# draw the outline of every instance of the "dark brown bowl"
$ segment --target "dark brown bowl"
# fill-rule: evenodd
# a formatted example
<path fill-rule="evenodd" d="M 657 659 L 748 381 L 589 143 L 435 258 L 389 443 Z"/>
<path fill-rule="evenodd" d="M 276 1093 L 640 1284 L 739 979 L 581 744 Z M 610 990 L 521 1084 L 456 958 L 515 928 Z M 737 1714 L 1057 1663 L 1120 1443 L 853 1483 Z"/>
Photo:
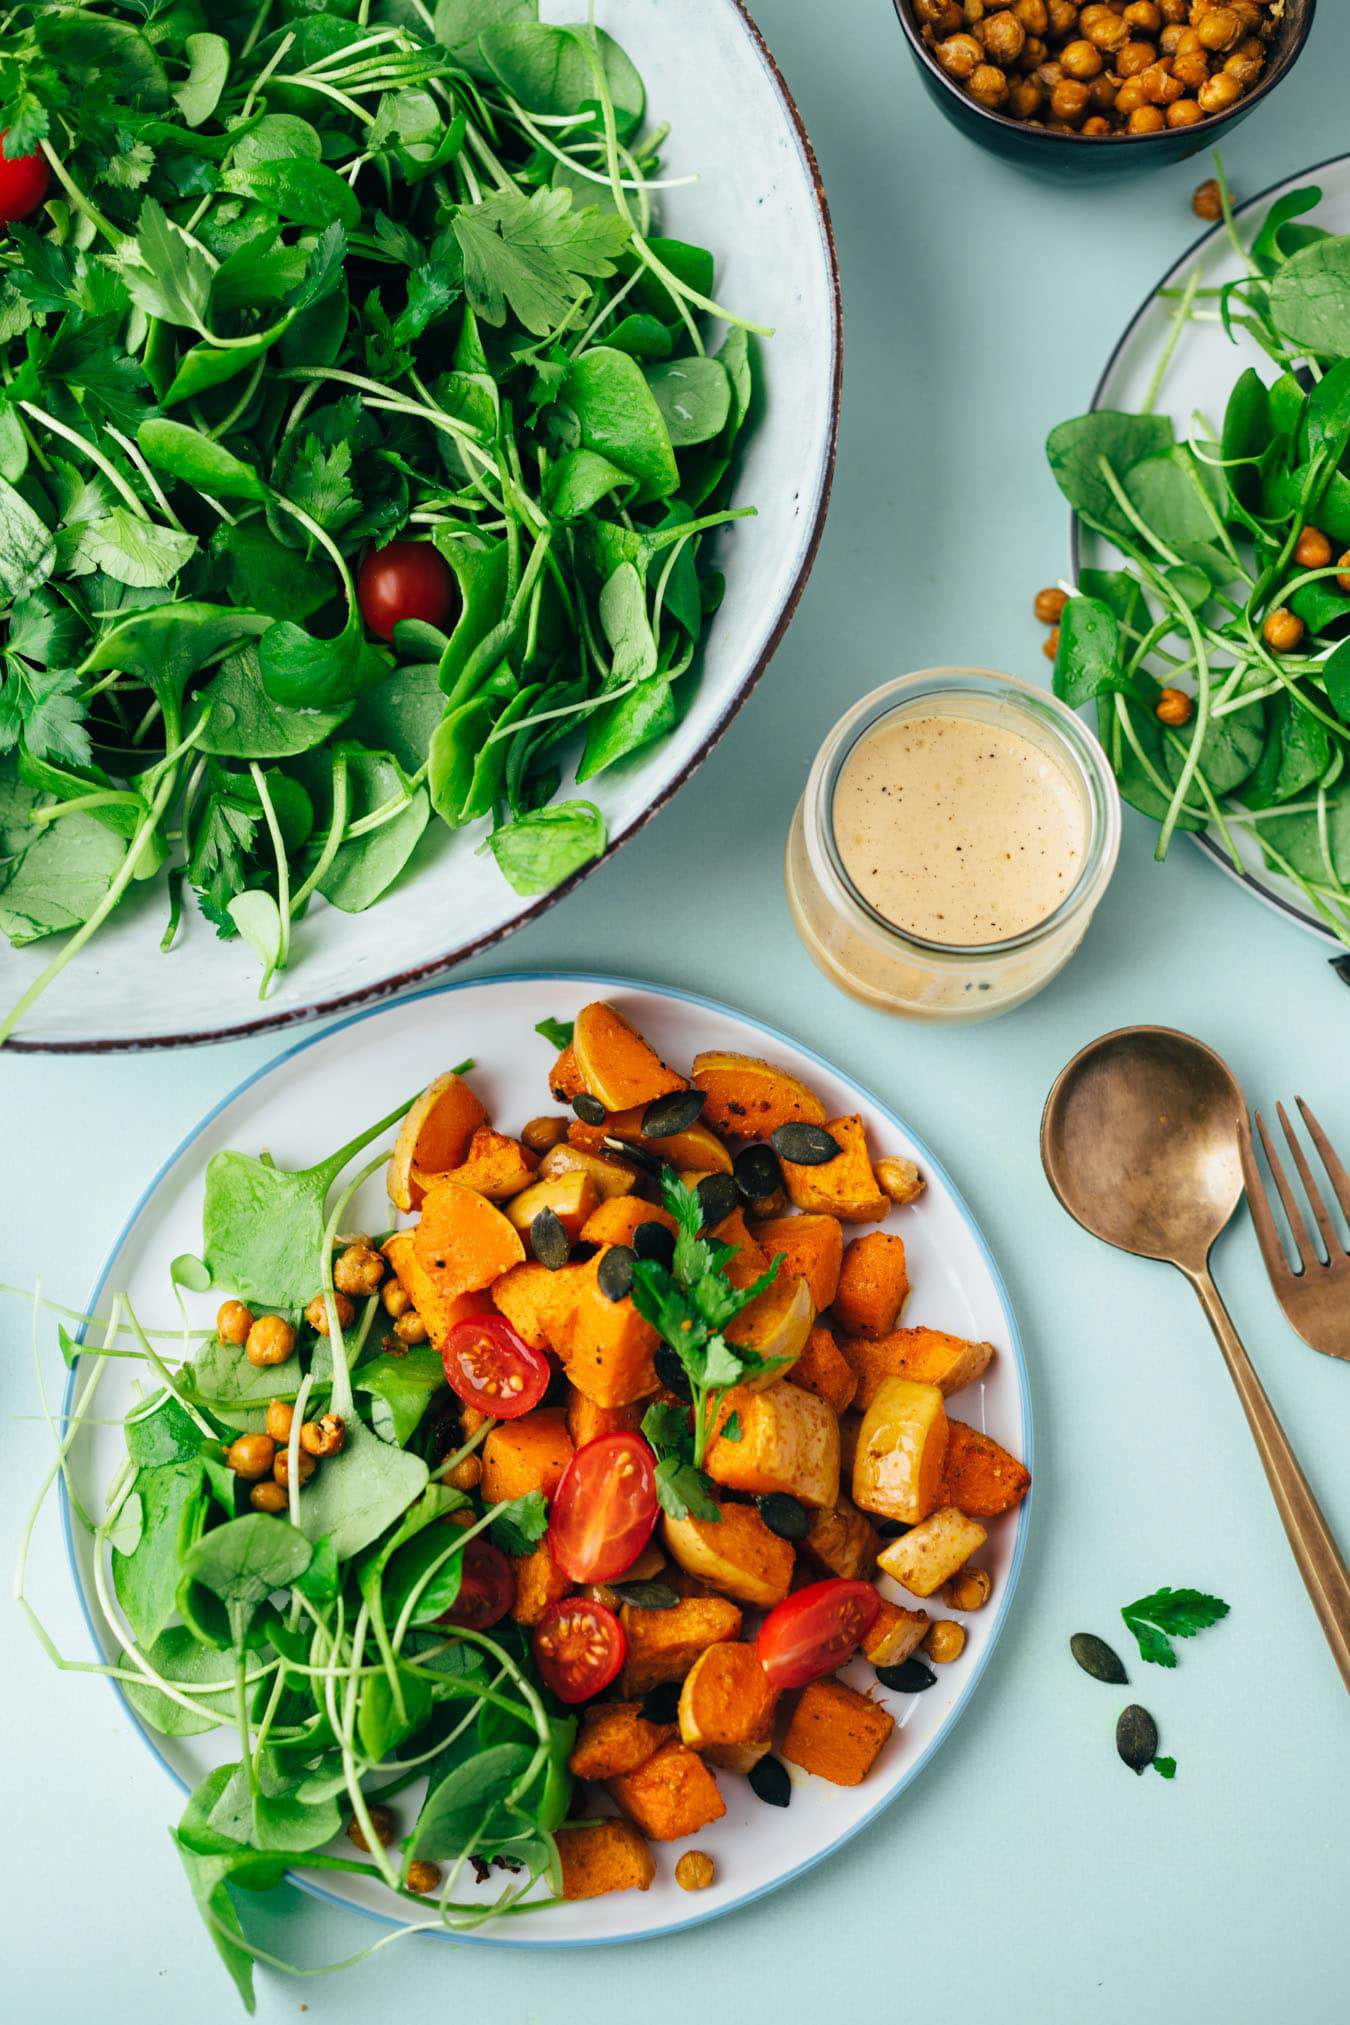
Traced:
<path fill-rule="evenodd" d="M 978 104 L 943 70 L 923 40 L 911 0 L 894 0 L 897 16 L 925 88 L 949 122 L 981 146 L 1028 171 L 1056 181 L 1071 181 L 1091 177 L 1116 177 L 1164 168 L 1213 147 L 1254 111 L 1282 82 L 1304 51 L 1316 10 L 1316 0 L 1287 0 L 1265 72 L 1255 89 L 1232 108 L 1193 127 L 1146 135 L 1089 137 L 1032 126 Z"/>

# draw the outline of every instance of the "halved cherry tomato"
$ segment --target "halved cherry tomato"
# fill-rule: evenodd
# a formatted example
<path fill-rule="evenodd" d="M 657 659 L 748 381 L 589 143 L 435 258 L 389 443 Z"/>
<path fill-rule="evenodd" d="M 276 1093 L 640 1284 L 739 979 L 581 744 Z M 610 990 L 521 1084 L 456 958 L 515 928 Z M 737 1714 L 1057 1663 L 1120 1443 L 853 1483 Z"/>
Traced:
<path fill-rule="evenodd" d="M 807 1586 L 791 1595 L 767 1614 L 757 1636 L 757 1655 L 773 1687 L 780 1691 L 802 1686 L 842 1665 L 875 1622 L 880 1610 L 880 1597 L 874 1586 L 859 1580 L 831 1579 Z"/>
<path fill-rule="evenodd" d="M 507 1555 L 485 1538 L 479 1537 L 470 1541 L 463 1551 L 463 1566 L 460 1588 L 455 1603 L 435 1621 L 442 1624 L 484 1630 L 496 1624 L 508 1614 L 515 1600 L 516 1590 L 515 1572 Z"/>
<path fill-rule="evenodd" d="M 446 1380 L 464 1403 L 493 1418 L 516 1419 L 537 1407 L 549 1385 L 551 1373 L 546 1356 L 526 1343 L 503 1316 L 494 1313 L 468 1316 L 452 1327 L 441 1353 Z"/>
<path fill-rule="evenodd" d="M 430 542 L 396 541 L 367 552 L 359 571 L 357 591 L 361 616 L 369 630 L 385 641 L 391 641 L 395 625 L 401 620 L 416 619 L 445 630 L 458 605 L 458 586 L 452 570 Z"/>
<path fill-rule="evenodd" d="M 537 1626 L 533 1638 L 534 1659 L 546 1684 L 564 1703 L 578 1703 L 599 1693 L 615 1679 L 625 1662 L 627 1637 L 616 1614 L 602 1603 L 579 1596 L 552 1603 Z"/>
<path fill-rule="evenodd" d="M 633 1433 L 613 1433 L 596 1437 L 572 1454 L 551 1501 L 547 1540 L 556 1565 L 575 1582 L 586 1584 L 613 1581 L 638 1559 L 650 1538 L 659 1514 L 653 1456 L 648 1444 Z"/>
<path fill-rule="evenodd" d="M 11 158 L 5 151 L 6 132 L 0 132 L 0 226 L 27 218 L 43 201 L 49 185 L 49 171 L 46 159 L 40 152 Z"/>

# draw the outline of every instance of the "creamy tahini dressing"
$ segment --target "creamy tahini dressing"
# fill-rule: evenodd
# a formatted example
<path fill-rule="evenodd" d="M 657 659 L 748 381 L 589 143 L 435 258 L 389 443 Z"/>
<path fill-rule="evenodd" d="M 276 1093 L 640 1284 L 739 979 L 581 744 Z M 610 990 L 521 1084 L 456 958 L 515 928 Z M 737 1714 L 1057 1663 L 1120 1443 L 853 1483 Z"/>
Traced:
<path fill-rule="evenodd" d="M 862 737 L 845 760 L 833 794 L 833 823 L 839 854 L 853 884 L 869 904 L 896 928 L 934 942 L 967 947 L 1005 940 L 1032 929 L 1059 908 L 1079 879 L 1088 840 L 1087 812 L 1075 783 L 1043 749 L 1018 733 L 971 717 L 954 715 L 899 718 Z"/>

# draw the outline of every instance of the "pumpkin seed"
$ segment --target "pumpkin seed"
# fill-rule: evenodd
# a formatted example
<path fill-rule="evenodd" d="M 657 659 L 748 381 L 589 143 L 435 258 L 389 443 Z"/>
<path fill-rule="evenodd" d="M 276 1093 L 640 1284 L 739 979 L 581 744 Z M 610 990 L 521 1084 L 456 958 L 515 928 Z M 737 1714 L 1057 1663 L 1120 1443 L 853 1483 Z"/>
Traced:
<path fill-rule="evenodd" d="M 653 1260 L 669 1270 L 673 1265 L 675 1246 L 675 1235 L 664 1225 L 654 1220 L 649 1220 L 638 1225 L 634 1233 L 633 1246 L 639 1260 Z"/>
<path fill-rule="evenodd" d="M 778 1807 L 788 1807 L 791 1799 L 791 1780 L 785 1767 L 776 1756 L 766 1755 L 758 1760 L 748 1773 L 748 1782 L 757 1797 L 767 1804 Z"/>
<path fill-rule="evenodd" d="M 676 1351 L 669 1345 L 663 1343 L 658 1346 L 654 1359 L 654 1367 L 657 1377 L 665 1389 L 684 1401 L 692 1401 L 692 1387 L 687 1373 Z"/>
<path fill-rule="evenodd" d="M 586 1091 L 580 1091 L 572 1098 L 572 1109 L 580 1121 L 592 1126 L 602 1126 L 606 1123 L 608 1115 L 606 1108 L 597 1097 Z"/>
<path fill-rule="evenodd" d="M 639 1581 L 612 1585 L 614 1594 L 619 1600 L 641 1608 L 661 1610 L 676 1608 L 681 1600 L 678 1593 L 668 1585 L 653 1581 Z"/>
<path fill-rule="evenodd" d="M 1095 1634 L 1080 1632 L 1070 1638 L 1071 1653 L 1077 1664 L 1089 1675 L 1100 1682 L 1112 1684 L 1126 1684 L 1128 1677 L 1122 1662 L 1113 1648 Z"/>
<path fill-rule="evenodd" d="M 903 1693 L 917 1693 L 925 1691 L 935 1685 L 937 1677 L 933 1671 L 921 1661 L 911 1658 L 895 1666 L 882 1666 L 875 1669 L 878 1681 L 886 1688 Z"/>
<path fill-rule="evenodd" d="M 550 1206 L 544 1206 L 533 1219 L 530 1226 L 530 1244 L 534 1259 L 551 1271 L 556 1271 L 567 1264 L 570 1254 L 570 1244 L 565 1227 L 556 1212 Z"/>
<path fill-rule="evenodd" d="M 698 1121 L 706 1101 L 704 1092 L 695 1089 L 670 1093 L 651 1101 L 643 1112 L 640 1129 L 643 1137 L 651 1139 L 668 1138 L 687 1130 Z"/>
<path fill-rule="evenodd" d="M 633 1283 L 633 1269 L 636 1262 L 636 1253 L 627 1245 L 613 1245 L 602 1257 L 597 1273 L 597 1279 L 600 1290 L 611 1302 L 618 1302 L 629 1295 Z"/>
<path fill-rule="evenodd" d="M 795 1498 L 788 1494 L 775 1492 L 762 1495 L 756 1500 L 760 1514 L 766 1526 L 779 1537 L 789 1541 L 800 1541 L 806 1537 L 810 1526 L 810 1516 L 806 1508 Z"/>
<path fill-rule="evenodd" d="M 1116 1732 L 1116 1748 L 1123 1762 L 1138 1775 L 1142 1775 L 1157 1754 L 1159 1737 L 1156 1723 L 1148 1711 L 1138 1705 L 1129 1705 L 1122 1712 L 1118 1720 Z"/>
<path fill-rule="evenodd" d="M 781 1125 L 771 1135 L 772 1146 L 782 1159 L 794 1164 L 811 1166 L 825 1164 L 839 1157 L 842 1150 L 837 1140 L 821 1126 L 794 1120 Z"/>
<path fill-rule="evenodd" d="M 603 1143 L 606 1150 L 615 1154 L 641 1169 L 647 1174 L 657 1177 L 661 1175 L 665 1163 L 650 1150 L 635 1142 L 612 1135 L 607 1135 Z"/>
<path fill-rule="evenodd" d="M 730 1216 L 738 1206 L 738 1192 L 732 1176 L 724 1173 L 716 1173 L 705 1176 L 698 1184 L 696 1191 L 702 1215 L 702 1224 L 705 1229 L 715 1226 Z"/>
<path fill-rule="evenodd" d="M 678 1682 L 659 1683 L 642 1698 L 641 1713 L 646 1720 L 665 1725 L 677 1722 L 682 1683 Z"/>
<path fill-rule="evenodd" d="M 770 1146 L 760 1143 L 743 1148 L 734 1158 L 733 1173 L 738 1190 L 745 1200 L 753 1203 L 771 1196 L 782 1186 L 782 1172 L 777 1157 Z"/>

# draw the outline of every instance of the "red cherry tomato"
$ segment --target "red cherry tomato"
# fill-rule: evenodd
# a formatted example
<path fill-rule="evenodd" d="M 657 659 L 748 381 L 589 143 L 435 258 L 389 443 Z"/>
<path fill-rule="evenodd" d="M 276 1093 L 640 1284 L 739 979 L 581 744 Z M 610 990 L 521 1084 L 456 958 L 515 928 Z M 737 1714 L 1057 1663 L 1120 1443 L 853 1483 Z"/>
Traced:
<path fill-rule="evenodd" d="M 429 542 L 399 540 L 367 552 L 360 569 L 357 586 L 359 608 L 366 627 L 379 638 L 390 642 L 397 622 L 415 618 L 445 631 L 458 604 L 458 589 L 452 570 Z"/>
<path fill-rule="evenodd" d="M 49 184 L 49 169 L 45 157 L 40 153 L 10 158 L 4 151 L 5 132 L 0 132 L 0 225 L 26 219 L 44 200 Z"/>
<path fill-rule="evenodd" d="M 630 1432 L 597 1436 L 572 1454 L 551 1501 L 548 1540 L 553 1560 L 573 1581 L 586 1584 L 612 1581 L 633 1565 L 645 1548 L 656 1523 L 658 1505 L 652 1452 L 646 1442 Z"/>
<path fill-rule="evenodd" d="M 837 1669 L 850 1655 L 875 1622 L 880 1610 L 880 1596 L 873 1586 L 860 1580 L 832 1579 L 810 1585 L 789 1596 L 767 1615 L 757 1636 L 757 1654 L 773 1687 L 780 1691 L 802 1686 Z"/>
<path fill-rule="evenodd" d="M 441 1624 L 483 1630 L 490 1628 L 507 1615 L 514 1603 L 516 1592 L 515 1572 L 508 1557 L 487 1539 L 479 1537 L 470 1541 L 463 1551 L 463 1567 L 460 1589 L 454 1605 L 436 1620 Z"/>
<path fill-rule="evenodd" d="M 501 1315 L 494 1313 L 468 1316 L 452 1327 L 441 1354 L 446 1381 L 466 1404 L 493 1418 L 516 1419 L 538 1406 L 550 1382 L 551 1371 L 545 1354 L 530 1347 Z"/>
<path fill-rule="evenodd" d="M 547 1686 L 565 1703 L 578 1703 L 599 1693 L 617 1677 L 628 1651 L 626 1635 L 616 1614 L 602 1603 L 579 1596 L 551 1604 L 534 1631 L 533 1643 L 534 1659 Z"/>

